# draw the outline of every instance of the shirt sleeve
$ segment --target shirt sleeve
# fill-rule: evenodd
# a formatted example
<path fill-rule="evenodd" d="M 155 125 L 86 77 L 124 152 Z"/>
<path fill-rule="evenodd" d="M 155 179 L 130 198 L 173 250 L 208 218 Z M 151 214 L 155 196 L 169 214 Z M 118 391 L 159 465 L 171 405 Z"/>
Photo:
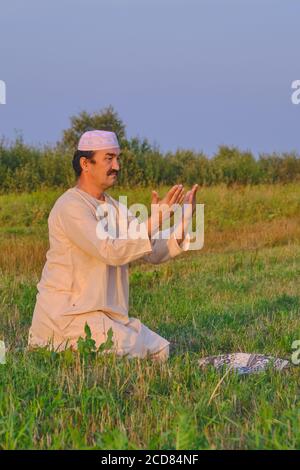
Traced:
<path fill-rule="evenodd" d="M 188 250 L 190 245 L 190 235 L 188 232 L 180 246 L 174 234 L 174 227 L 159 232 L 159 238 L 151 240 L 152 248 L 152 253 L 143 256 L 143 260 L 144 260 L 152 264 L 160 264 L 167 261 Z"/>
<path fill-rule="evenodd" d="M 67 204 L 69 205 L 64 205 L 57 214 L 57 217 L 65 235 L 71 242 L 87 254 L 98 259 L 107 265 L 118 266 L 124 265 L 137 259 L 148 253 L 152 252 L 152 246 L 149 237 L 130 238 L 130 234 L 126 239 L 114 238 L 108 237 L 104 239 L 97 235 L 97 227 L 98 221 L 92 210 L 84 205 L 73 201 Z M 138 225 L 141 231 L 145 232 L 145 225 L 142 223 Z"/>

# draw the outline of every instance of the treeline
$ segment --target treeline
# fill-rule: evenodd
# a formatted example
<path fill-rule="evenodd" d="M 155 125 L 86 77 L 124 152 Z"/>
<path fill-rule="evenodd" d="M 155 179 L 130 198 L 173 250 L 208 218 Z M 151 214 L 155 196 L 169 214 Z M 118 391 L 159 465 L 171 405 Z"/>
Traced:
<path fill-rule="evenodd" d="M 119 186 L 158 186 L 163 184 L 170 185 L 180 182 L 190 185 L 196 182 L 201 185 L 211 185 L 222 183 L 229 185 L 239 184 L 282 183 L 300 181 L 300 158 L 298 154 L 290 153 L 262 155 L 257 159 L 249 152 L 243 152 L 236 148 L 221 146 L 216 154 L 211 159 L 202 153 L 198 153 L 188 150 L 179 150 L 174 153 L 162 154 L 158 149 L 152 148 L 146 140 L 133 139 L 129 141 L 123 139 L 122 146 L 121 170 L 118 180 Z M 0 193 L 11 192 L 32 191 L 43 188 L 65 188 L 73 185 L 75 181 L 72 165 L 73 153 L 59 144 L 54 147 L 35 148 L 24 144 L 21 138 L 10 144 L 0 143 Z"/>
<path fill-rule="evenodd" d="M 91 113 L 84 111 L 70 118 L 70 127 L 63 131 L 62 138 L 56 145 L 37 148 L 24 144 L 22 137 L 17 137 L 14 142 L 8 142 L 4 139 L 0 140 L 0 192 L 29 192 L 44 188 L 67 188 L 74 184 L 75 180 L 72 165 L 73 154 L 82 133 L 91 129 L 100 129 L 116 132 L 122 150 L 121 169 L 117 184 L 121 186 L 147 186 L 172 185 L 180 182 L 189 185 L 196 183 L 208 186 L 223 183 L 230 185 L 238 184 L 281 183 L 300 181 L 300 158 L 298 154 L 292 153 L 282 153 L 264 154 L 255 159 L 251 152 L 243 152 L 234 147 L 220 146 L 216 154 L 210 158 L 203 153 L 198 153 L 188 150 L 181 149 L 173 153 L 162 154 L 157 147 L 150 145 L 147 139 L 142 140 L 137 138 L 127 139 L 125 125 L 113 107 L 109 106 L 99 112 Z"/>

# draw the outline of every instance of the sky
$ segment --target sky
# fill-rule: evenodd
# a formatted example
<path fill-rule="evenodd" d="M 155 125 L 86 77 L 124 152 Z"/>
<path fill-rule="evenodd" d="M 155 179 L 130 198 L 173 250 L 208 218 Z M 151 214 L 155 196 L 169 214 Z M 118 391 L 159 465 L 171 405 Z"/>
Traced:
<path fill-rule="evenodd" d="M 294 0 L 29 0 L 0 0 L 0 79 L 6 83 L 6 104 L 0 104 L 0 135 L 12 140 L 20 133 L 27 143 L 35 145 L 53 144 L 61 139 L 62 131 L 70 126 L 70 117 L 82 111 L 97 112 L 112 104 L 126 126 L 127 137 L 146 138 L 163 152 L 185 148 L 213 155 L 220 145 L 238 146 L 241 150 L 251 150 L 254 154 L 289 151 L 300 151 L 300 106 L 292 103 L 292 82 L 300 79 L 300 2 Z"/>

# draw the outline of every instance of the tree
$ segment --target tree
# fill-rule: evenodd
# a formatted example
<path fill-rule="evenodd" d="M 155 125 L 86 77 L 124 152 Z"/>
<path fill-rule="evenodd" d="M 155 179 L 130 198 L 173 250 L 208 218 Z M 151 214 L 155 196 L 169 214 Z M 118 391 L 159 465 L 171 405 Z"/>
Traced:
<path fill-rule="evenodd" d="M 217 154 L 213 158 L 212 162 L 216 169 L 220 172 L 221 181 L 226 183 L 227 185 L 240 184 L 255 184 L 259 182 L 260 176 L 257 162 L 251 153 L 252 152 L 243 152 L 235 147 L 228 147 L 223 145 L 220 146 Z"/>
<path fill-rule="evenodd" d="M 64 150 L 70 150 L 74 151 L 76 148 L 81 135 L 85 132 L 89 130 L 97 129 L 115 132 L 121 146 L 125 138 L 125 125 L 111 105 L 110 107 L 105 108 L 99 112 L 91 113 L 93 114 L 83 111 L 77 115 L 75 115 L 70 118 L 71 123 L 71 127 L 63 132 L 63 136 L 61 144 Z"/>

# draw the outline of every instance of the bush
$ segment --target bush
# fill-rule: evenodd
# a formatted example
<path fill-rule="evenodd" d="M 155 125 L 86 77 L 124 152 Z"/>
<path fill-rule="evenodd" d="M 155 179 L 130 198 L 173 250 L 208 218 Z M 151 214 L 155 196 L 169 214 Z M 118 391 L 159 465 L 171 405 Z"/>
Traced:
<path fill-rule="evenodd" d="M 178 183 L 186 184 L 190 186 L 195 183 L 207 186 L 222 183 L 229 185 L 243 185 L 265 183 L 284 183 L 300 181 L 300 159 L 297 153 L 269 154 L 262 154 L 257 161 L 250 151 L 242 152 L 237 147 L 220 146 L 217 153 L 210 159 L 202 152 L 198 153 L 185 149 L 178 149 L 175 153 L 169 152 L 164 155 L 146 139 L 142 140 L 135 138 L 127 139 L 124 124 L 111 106 L 97 113 L 90 114 L 84 111 L 77 116 L 71 116 L 71 127 L 64 131 L 62 141 L 51 147 L 36 148 L 24 144 L 22 137 L 17 137 L 14 142 L 8 144 L 4 140 L 0 141 L 0 192 L 31 192 L 43 188 L 67 188 L 76 183 L 72 166 L 72 158 L 80 136 L 83 132 L 91 128 L 100 128 L 116 132 L 122 151 L 121 170 L 117 185 L 124 186 L 149 186 L 172 185 Z"/>

